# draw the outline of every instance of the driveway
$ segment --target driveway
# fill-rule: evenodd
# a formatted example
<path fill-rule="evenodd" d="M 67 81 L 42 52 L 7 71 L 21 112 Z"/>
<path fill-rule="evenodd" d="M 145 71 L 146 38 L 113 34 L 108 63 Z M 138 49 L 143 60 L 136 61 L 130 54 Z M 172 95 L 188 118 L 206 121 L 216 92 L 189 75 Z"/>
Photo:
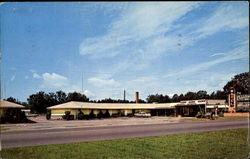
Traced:
<path fill-rule="evenodd" d="M 248 120 L 223 120 L 219 121 L 207 122 L 182 122 L 170 123 L 166 120 L 165 123 L 157 124 L 153 124 L 131 125 L 109 126 L 99 126 L 85 127 L 63 128 L 59 128 L 49 129 L 17 130 L 13 131 L 9 130 L 1 132 L 2 148 L 17 147 L 30 146 L 41 145 L 56 144 L 76 142 L 82 142 L 91 141 L 112 139 L 129 138 L 149 136 L 155 136 L 171 134 L 186 133 L 195 132 L 210 131 L 230 129 L 241 128 L 248 128 Z M 137 119 L 140 120 L 146 120 L 150 121 L 154 119 Z M 136 120 L 134 119 L 128 119 L 131 122 Z M 113 119 L 108 120 L 103 120 L 104 121 L 113 121 Z M 90 121 L 93 122 L 97 122 L 102 120 Z M 64 122 L 58 121 L 57 123 L 66 123 Z"/>
<path fill-rule="evenodd" d="M 64 120 L 47 120 L 45 116 L 39 116 L 37 117 L 29 117 L 29 119 L 35 121 L 36 123 L 13 124 L 3 124 L 2 126 L 8 130 L 4 130 L 6 131 L 25 130 L 51 129 L 70 128 L 96 127 L 107 126 L 115 126 L 132 125 L 136 125 L 155 124 L 156 124 L 177 123 L 181 121 L 181 118 L 173 117 L 153 117 L 147 118 L 127 117 L 123 117 L 111 118 L 101 119 L 81 120 L 72 120 L 68 121 Z"/>

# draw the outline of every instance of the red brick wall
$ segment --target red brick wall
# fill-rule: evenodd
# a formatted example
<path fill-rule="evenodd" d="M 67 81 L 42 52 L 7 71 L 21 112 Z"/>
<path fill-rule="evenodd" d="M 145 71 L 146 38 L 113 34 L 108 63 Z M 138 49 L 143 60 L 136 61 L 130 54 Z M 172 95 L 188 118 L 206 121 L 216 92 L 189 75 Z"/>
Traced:
<path fill-rule="evenodd" d="M 249 113 L 224 113 L 224 116 L 249 116 Z"/>

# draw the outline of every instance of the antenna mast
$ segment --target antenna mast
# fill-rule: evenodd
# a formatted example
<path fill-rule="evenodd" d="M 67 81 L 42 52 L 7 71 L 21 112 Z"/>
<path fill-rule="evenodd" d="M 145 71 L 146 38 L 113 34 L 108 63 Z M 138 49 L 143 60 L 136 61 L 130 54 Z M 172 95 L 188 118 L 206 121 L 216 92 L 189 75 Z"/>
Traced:
<path fill-rule="evenodd" d="M 126 97 L 125 99 L 126 95 L 126 91 L 124 89 L 124 103 L 125 101 Z"/>
<path fill-rule="evenodd" d="M 83 71 L 82 74 L 82 92 L 84 95 L 83 86 Z"/>

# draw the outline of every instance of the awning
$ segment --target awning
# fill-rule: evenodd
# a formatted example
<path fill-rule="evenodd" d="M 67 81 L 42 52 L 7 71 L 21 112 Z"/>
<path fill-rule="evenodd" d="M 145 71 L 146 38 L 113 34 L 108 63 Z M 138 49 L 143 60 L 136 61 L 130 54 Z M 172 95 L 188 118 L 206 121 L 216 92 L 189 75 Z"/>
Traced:
<path fill-rule="evenodd" d="M 206 105 L 206 108 L 217 108 L 215 107 L 220 108 L 228 108 L 228 105 Z"/>

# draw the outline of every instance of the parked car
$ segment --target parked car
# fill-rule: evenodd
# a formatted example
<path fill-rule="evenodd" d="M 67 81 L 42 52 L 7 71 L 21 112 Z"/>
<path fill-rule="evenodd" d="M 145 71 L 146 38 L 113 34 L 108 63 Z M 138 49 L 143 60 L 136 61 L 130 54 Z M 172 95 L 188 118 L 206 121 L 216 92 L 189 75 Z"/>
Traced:
<path fill-rule="evenodd" d="M 37 117 L 38 115 L 39 114 L 34 114 L 27 112 L 25 114 L 26 117 Z"/>
<path fill-rule="evenodd" d="M 151 117 L 151 114 L 150 113 L 142 112 L 138 112 L 140 113 L 135 113 L 134 116 L 137 117 Z"/>

